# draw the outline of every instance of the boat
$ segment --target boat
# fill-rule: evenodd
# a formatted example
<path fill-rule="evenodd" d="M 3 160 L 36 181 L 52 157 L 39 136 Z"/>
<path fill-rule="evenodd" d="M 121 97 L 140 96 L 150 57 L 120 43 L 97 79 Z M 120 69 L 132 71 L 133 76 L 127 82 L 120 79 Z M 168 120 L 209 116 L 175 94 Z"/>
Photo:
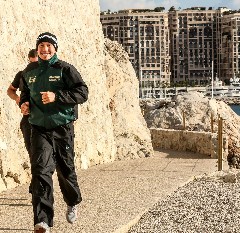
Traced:
<path fill-rule="evenodd" d="M 230 79 L 230 86 L 232 86 L 237 87 L 235 88 L 240 90 L 240 79 L 238 78 L 234 78 L 236 77 Z"/>
<path fill-rule="evenodd" d="M 240 97 L 240 90 L 233 88 L 230 86 L 228 92 L 224 94 L 226 95 L 224 96 L 231 97 Z"/>
<path fill-rule="evenodd" d="M 230 79 L 230 86 L 228 88 L 228 92 L 226 94 L 227 97 L 240 97 L 240 80 L 237 78 L 232 78 L 234 79 Z"/>
<path fill-rule="evenodd" d="M 226 95 L 229 91 L 228 87 L 223 85 L 223 82 L 220 80 L 216 79 L 216 81 L 213 81 L 212 85 L 208 85 L 206 88 L 205 95 L 208 96 L 221 97 L 226 96 Z"/>

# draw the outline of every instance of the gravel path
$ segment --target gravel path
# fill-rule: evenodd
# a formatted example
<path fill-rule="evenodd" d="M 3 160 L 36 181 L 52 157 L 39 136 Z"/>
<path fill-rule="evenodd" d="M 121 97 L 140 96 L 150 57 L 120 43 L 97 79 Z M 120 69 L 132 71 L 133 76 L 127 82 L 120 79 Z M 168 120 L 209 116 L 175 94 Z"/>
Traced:
<path fill-rule="evenodd" d="M 161 201 L 156 204 L 145 214 L 141 218 L 135 226 L 131 227 L 128 233 L 133 233 L 137 232 L 146 233 L 158 233 L 156 232 L 167 233 L 181 232 L 188 233 L 240 233 L 240 182 L 238 179 L 239 175 L 235 169 L 235 172 L 230 171 L 224 172 L 220 172 L 207 176 L 200 177 L 177 189 L 173 194 L 168 196 L 165 200 Z"/>

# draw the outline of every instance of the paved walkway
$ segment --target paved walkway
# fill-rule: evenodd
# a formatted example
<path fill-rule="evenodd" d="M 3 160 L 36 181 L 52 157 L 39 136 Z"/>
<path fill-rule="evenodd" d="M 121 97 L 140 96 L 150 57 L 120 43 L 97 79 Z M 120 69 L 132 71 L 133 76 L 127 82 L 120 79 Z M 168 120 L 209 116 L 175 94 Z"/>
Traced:
<path fill-rule="evenodd" d="M 82 191 L 83 201 L 79 207 L 79 220 L 73 225 L 67 223 L 65 219 L 65 206 L 55 178 L 55 211 L 54 226 L 50 233 L 125 233 L 131 225 L 137 222 L 141 215 L 151 207 L 155 203 L 165 197 L 194 176 L 206 173 L 217 171 L 217 160 L 204 156 L 192 153 L 171 151 L 155 151 L 154 157 L 141 159 L 122 161 L 118 161 L 111 163 L 92 167 L 86 170 L 82 170 L 78 173 L 79 183 Z M 25 185 L 6 192 L 0 193 L 0 233 L 26 233 L 33 232 L 33 219 L 31 202 L 31 198 L 28 192 L 28 185 Z"/>

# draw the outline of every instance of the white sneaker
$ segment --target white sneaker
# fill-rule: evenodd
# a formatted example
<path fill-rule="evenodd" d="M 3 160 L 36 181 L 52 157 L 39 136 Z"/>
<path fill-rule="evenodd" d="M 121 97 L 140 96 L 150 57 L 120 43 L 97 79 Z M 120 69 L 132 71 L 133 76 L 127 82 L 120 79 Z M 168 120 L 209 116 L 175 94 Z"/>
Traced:
<path fill-rule="evenodd" d="M 37 224 L 36 224 L 34 228 L 34 233 L 50 233 L 50 228 L 45 222 L 41 222 Z"/>
<path fill-rule="evenodd" d="M 77 217 L 77 207 L 75 206 L 67 206 L 66 217 L 67 221 L 72 224 L 72 223 L 76 221 Z"/>

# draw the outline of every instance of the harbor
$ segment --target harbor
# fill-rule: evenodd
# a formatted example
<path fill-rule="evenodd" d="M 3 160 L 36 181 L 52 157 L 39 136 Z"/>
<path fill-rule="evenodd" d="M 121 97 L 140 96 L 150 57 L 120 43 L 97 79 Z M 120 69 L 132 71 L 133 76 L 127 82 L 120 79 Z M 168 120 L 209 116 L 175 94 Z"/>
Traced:
<path fill-rule="evenodd" d="M 195 91 L 205 94 L 203 95 L 210 98 L 214 98 L 218 100 L 221 100 L 230 105 L 240 105 L 240 80 L 236 79 L 230 80 L 230 85 L 224 85 L 222 81 L 217 79 L 207 86 L 202 86 L 188 87 L 190 86 L 182 87 L 169 87 L 161 88 L 159 87 L 146 89 L 142 94 L 143 98 L 141 99 L 160 99 L 171 100 L 171 98 L 175 96 L 185 94 L 183 93 Z"/>

